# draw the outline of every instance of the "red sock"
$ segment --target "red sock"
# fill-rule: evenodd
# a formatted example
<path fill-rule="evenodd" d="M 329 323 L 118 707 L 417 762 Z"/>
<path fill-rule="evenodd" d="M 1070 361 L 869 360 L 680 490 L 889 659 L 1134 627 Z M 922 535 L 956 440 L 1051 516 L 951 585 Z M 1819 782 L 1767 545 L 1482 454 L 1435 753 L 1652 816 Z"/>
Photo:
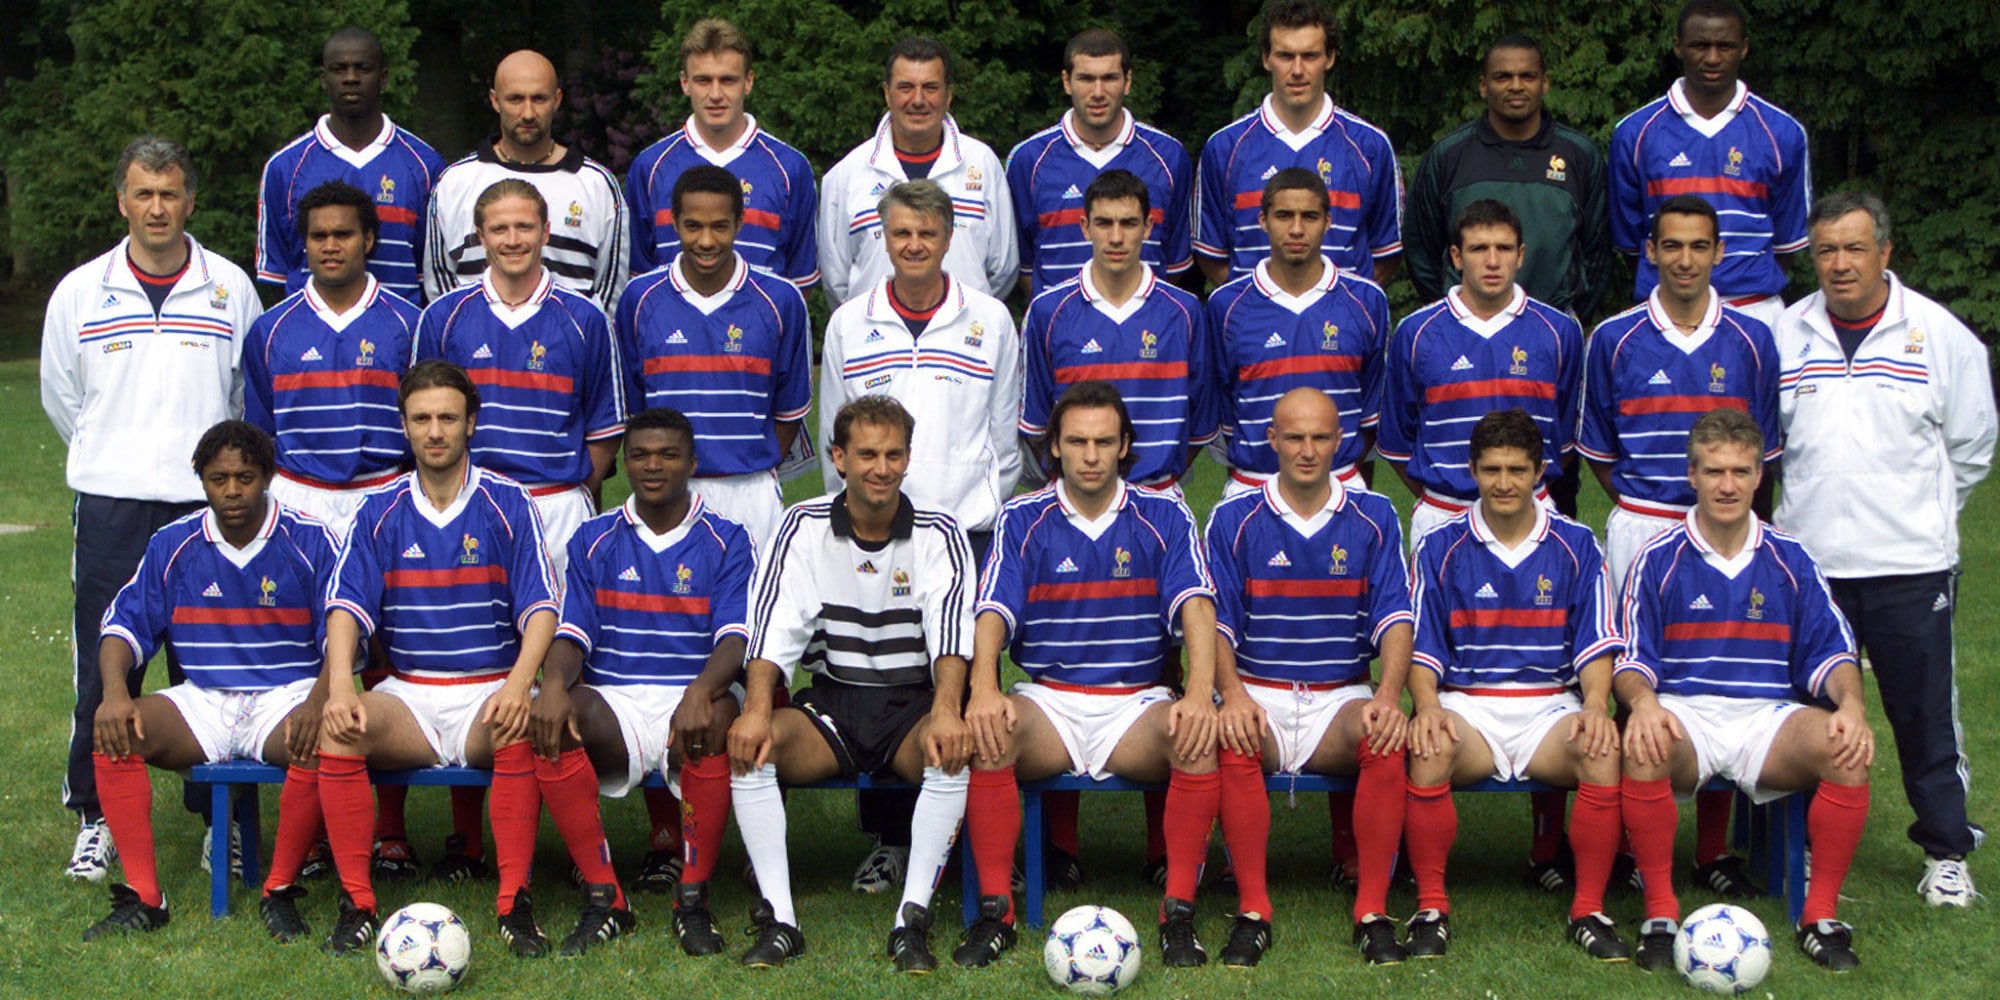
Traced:
<path fill-rule="evenodd" d="M 1353 916 L 1356 923 L 1369 914 L 1387 914 L 1387 898 L 1397 850 L 1404 831 L 1407 799 L 1406 756 L 1402 750 L 1386 756 L 1375 753 L 1364 741 L 1359 750 L 1359 771 L 1355 793 L 1346 796 L 1351 806 L 1346 825 L 1351 830 L 1349 839 L 1358 853 L 1358 881 Z"/>
<path fill-rule="evenodd" d="M 1332 792 L 1327 796 L 1330 826 L 1330 853 L 1335 862 L 1346 867 L 1350 872 L 1359 868 L 1359 853 L 1354 822 L 1356 792 Z M 1400 811 L 1401 789 L 1399 780 L 1397 797 Z"/>
<path fill-rule="evenodd" d="M 372 831 L 381 829 L 374 818 L 375 803 L 363 757 L 321 752 L 318 784 L 322 810 L 332 856 L 342 884 L 354 905 L 360 909 L 374 910 L 376 901 L 372 888 L 370 868 Z M 404 792 L 402 787 L 384 787 L 383 792 Z"/>
<path fill-rule="evenodd" d="M 1734 794 L 1732 790 L 1699 791 L 1695 797 L 1697 838 L 1693 860 L 1697 865 L 1715 861 L 1728 853 L 1728 838 Z"/>
<path fill-rule="evenodd" d="M 597 775 L 586 754 L 580 747 L 562 752 L 555 763 L 536 756 L 532 761 L 539 792 L 572 860 L 588 885 L 618 884 L 602 825 L 598 797 Z M 626 907 L 624 896 L 620 888 L 613 906 Z"/>
<path fill-rule="evenodd" d="M 680 811 L 684 866 L 682 880 L 688 882 L 708 882 L 713 874 L 726 827 L 731 799 L 729 758 L 721 754 L 713 754 L 682 765 L 680 782 L 685 804 Z"/>
<path fill-rule="evenodd" d="M 1080 793 L 1073 791 L 1044 792 L 1043 799 L 1044 814 L 1050 845 L 1073 856 L 1079 855 L 1079 829 Z"/>
<path fill-rule="evenodd" d="M 524 739 L 493 751 L 492 790 L 489 806 L 499 884 L 496 907 L 501 915 L 511 914 L 516 893 L 527 888 L 539 823 L 541 804 L 533 753 L 529 744 Z"/>
<path fill-rule="evenodd" d="M 1802 925 L 1835 917 L 1839 892 L 1861 838 L 1869 807 L 1871 794 L 1869 785 L 1843 786 L 1822 781 L 1808 810 L 1807 831 L 1813 852 L 1813 877 L 1810 881 L 1801 916 Z"/>
<path fill-rule="evenodd" d="M 1218 815 L 1221 802 L 1221 777 L 1218 773 L 1194 774 L 1176 768 L 1172 770 L 1167 792 L 1162 827 L 1166 845 L 1167 873 L 1165 897 L 1190 901 L 1194 900 L 1208 849 L 1210 832 Z"/>
<path fill-rule="evenodd" d="M 643 795 L 651 826 L 649 850 L 660 851 L 679 851 L 681 844 L 681 828 L 684 820 L 682 804 L 669 788 L 643 788 Z M 682 778 L 685 791 L 686 774 L 684 770 Z"/>
<path fill-rule="evenodd" d="M 1147 827 L 1147 840 L 1146 857 L 1149 862 L 1167 859 L 1168 850 L 1164 819 L 1166 809 L 1167 797 L 1163 792 L 1149 791 L 1142 794 Z"/>
<path fill-rule="evenodd" d="M 1411 866 L 1417 882 L 1419 909 L 1433 909 L 1449 914 L 1449 900 L 1445 885 L 1445 867 L 1457 834 L 1458 818 L 1449 782 L 1428 786 L 1420 786 L 1408 782 L 1404 828 Z"/>
<path fill-rule="evenodd" d="M 1530 798 L 1532 829 L 1530 862 L 1539 863 L 1553 861 L 1559 854 L 1563 838 L 1564 816 L 1568 793 L 1564 791 L 1531 792 Z"/>
<path fill-rule="evenodd" d="M 1575 862 L 1575 887 L 1570 912 L 1572 920 L 1603 910 L 1603 900 L 1623 823 L 1621 786 L 1579 783 L 1569 822 L 1569 838 Z"/>
<path fill-rule="evenodd" d="M 116 757 L 93 752 L 93 764 L 102 812 L 118 850 L 126 882 L 148 905 L 157 907 L 163 905 L 163 895 L 158 881 L 151 816 L 152 791 L 145 761 L 136 755 Z"/>
<path fill-rule="evenodd" d="M 450 796 L 454 833 L 461 838 L 463 855 L 467 858 L 476 860 L 483 857 L 483 815 L 487 789 L 476 786 L 457 786 L 450 789 Z"/>
<path fill-rule="evenodd" d="M 380 786 L 375 789 L 376 816 L 374 823 L 374 840 L 394 839 L 407 840 L 407 829 L 405 815 L 406 802 L 409 790 L 407 786 Z"/>
<path fill-rule="evenodd" d="M 294 884 L 305 858 L 324 829 L 317 768 L 294 763 L 289 766 L 280 796 L 278 829 L 275 835 L 270 871 L 264 883 L 264 894 Z"/>
<path fill-rule="evenodd" d="M 981 896 L 1000 896 L 1010 899 L 1006 922 L 1014 923 L 1011 893 L 1012 859 L 1021 833 L 1022 815 L 1015 769 L 1012 765 L 990 770 L 974 769 L 970 774 L 966 810 L 966 830 L 975 859 Z"/>
<path fill-rule="evenodd" d="M 1644 881 L 1646 919 L 1663 918 L 1678 921 L 1681 913 L 1672 886 L 1672 851 L 1678 819 L 1678 810 L 1669 780 L 1640 781 L 1626 775 L 1622 782 L 1622 815 L 1624 828 L 1631 845 L 1637 870 Z"/>
<path fill-rule="evenodd" d="M 1244 756 L 1225 746 L 1220 752 L 1219 768 L 1220 780 L 1219 804 L 1224 843 L 1228 849 L 1239 891 L 1239 913 L 1256 913 L 1269 922 L 1272 918 L 1272 904 L 1267 892 L 1267 853 L 1271 816 L 1269 797 L 1265 787 L 1261 756 Z"/>

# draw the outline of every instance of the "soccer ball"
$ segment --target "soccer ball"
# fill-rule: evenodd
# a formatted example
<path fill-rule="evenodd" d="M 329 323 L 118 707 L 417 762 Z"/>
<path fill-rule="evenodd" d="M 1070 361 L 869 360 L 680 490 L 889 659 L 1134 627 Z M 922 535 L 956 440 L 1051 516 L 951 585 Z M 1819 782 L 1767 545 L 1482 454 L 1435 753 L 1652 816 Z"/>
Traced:
<path fill-rule="evenodd" d="M 433 993 L 449 991 L 459 985 L 469 966 L 471 946 L 468 930 L 452 910 L 439 904 L 420 902 L 410 904 L 392 913 L 383 923 L 377 937 L 376 953 L 377 965 L 385 979 L 396 989 L 411 993 Z"/>
<path fill-rule="evenodd" d="M 1765 927 L 1755 915 L 1742 907 L 1719 903 L 1701 907 L 1688 916 L 1674 942 L 1674 956 L 1676 967 L 1685 981 L 1698 989 L 1721 994 L 1742 993 L 1755 987 L 1765 979 L 1772 961 L 1771 942 Z"/>
<path fill-rule="evenodd" d="M 1068 910 L 1053 922 L 1044 949 L 1044 967 L 1054 983 L 1076 994 L 1098 996 L 1114 993 L 1128 985 L 1138 976 L 1141 966 L 1141 949 L 1135 927 L 1122 915 L 1106 906 L 1084 905 Z"/>

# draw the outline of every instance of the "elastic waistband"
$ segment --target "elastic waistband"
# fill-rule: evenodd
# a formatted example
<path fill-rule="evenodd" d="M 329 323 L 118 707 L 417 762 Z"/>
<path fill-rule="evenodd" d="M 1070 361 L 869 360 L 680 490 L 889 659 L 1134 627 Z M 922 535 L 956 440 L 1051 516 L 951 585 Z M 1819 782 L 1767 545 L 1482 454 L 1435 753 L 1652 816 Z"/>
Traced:
<path fill-rule="evenodd" d="M 565 484 L 551 484 L 527 487 L 527 490 L 531 497 L 540 498 L 551 496 L 578 489 L 582 485 L 578 483 L 569 483 Z"/>
<path fill-rule="evenodd" d="M 1777 296 L 1773 294 L 1759 294 L 1726 298 L 1723 303 L 1731 307 L 1738 308 L 1758 304 Z"/>
<path fill-rule="evenodd" d="M 1246 473 L 1231 467 L 1229 474 L 1231 479 L 1246 486 L 1261 487 L 1274 477 L 1273 475 Z M 1353 463 L 1332 470 L 1332 476 L 1341 481 L 1345 485 L 1354 483 L 1360 479 L 1359 469 Z"/>
<path fill-rule="evenodd" d="M 1634 514 L 1665 520 L 1681 520 L 1689 509 L 1668 504 L 1658 504 L 1642 501 L 1635 501 L 1621 496 L 1616 506 Z"/>
<path fill-rule="evenodd" d="M 1330 691 L 1356 683 L 1358 679 L 1338 682 L 1311 682 L 1272 680 L 1239 673 L 1240 679 L 1246 684 L 1270 689 L 1285 690 L 1304 690 L 1318 692 Z"/>
<path fill-rule="evenodd" d="M 1447 686 L 1445 690 L 1476 697 L 1521 698 L 1534 697 L 1543 697 L 1565 693 L 1568 689 L 1559 685 L 1529 687 L 1487 687 L 1481 686 L 1469 687 Z"/>
<path fill-rule="evenodd" d="M 425 686 L 456 686 L 488 683 L 507 679 L 509 671 L 504 671 L 479 674 L 470 674 L 450 677 L 430 675 L 418 675 L 397 671 L 391 671 L 389 676 L 394 679 Z"/>
<path fill-rule="evenodd" d="M 1050 680 L 1034 680 L 1033 683 L 1061 692 L 1095 695 L 1129 695 L 1141 692 L 1156 685 L 1122 686 L 1098 686 L 1073 684 Z"/>
<path fill-rule="evenodd" d="M 1461 513 L 1469 509 L 1473 501 L 1464 501 L 1438 493 L 1426 487 L 1418 498 L 1418 502 L 1454 514 Z M 1545 486 L 1539 486 L 1534 495 L 1537 502 L 1546 505 L 1550 502 L 1550 496 Z"/>
<path fill-rule="evenodd" d="M 394 481 L 402 473 L 393 471 L 376 476 L 366 477 L 344 483 L 337 483 L 319 479 L 281 468 L 278 468 L 277 475 L 288 480 L 307 486 L 327 491 L 354 491 L 374 488 Z"/>

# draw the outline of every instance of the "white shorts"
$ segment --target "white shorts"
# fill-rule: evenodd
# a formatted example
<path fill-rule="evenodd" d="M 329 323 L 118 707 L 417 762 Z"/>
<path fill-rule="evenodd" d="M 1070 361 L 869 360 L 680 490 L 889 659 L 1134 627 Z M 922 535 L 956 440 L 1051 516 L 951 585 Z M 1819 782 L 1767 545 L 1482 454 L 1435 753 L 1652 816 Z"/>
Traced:
<path fill-rule="evenodd" d="M 784 513 L 782 490 L 775 473 L 769 470 L 739 475 L 708 478 L 694 478 L 689 481 L 689 489 L 719 513 L 742 524 L 749 534 L 754 548 L 761 552 L 764 543 L 774 536 Z"/>
<path fill-rule="evenodd" d="M 1486 741 L 1494 759 L 1495 776 L 1504 782 L 1525 777 L 1530 763 L 1552 727 L 1568 715 L 1580 712 L 1582 703 L 1578 696 L 1566 691 L 1558 694 L 1517 696 L 1473 695 L 1460 691 L 1444 691 L 1439 696 L 1441 706 L 1459 715 Z"/>
<path fill-rule="evenodd" d="M 402 676 L 391 676 L 373 687 L 374 693 L 393 697 L 402 702 L 415 718 L 440 765 L 466 766 L 466 747 L 468 735 L 486 701 L 498 691 L 505 682 L 504 673 L 491 680 L 466 683 L 422 683 L 409 680 Z"/>
<path fill-rule="evenodd" d="M 1605 548 L 1607 567 L 1615 593 L 1620 589 L 1627 574 L 1646 543 L 1659 533 L 1682 523 L 1682 516 L 1657 516 L 1636 511 L 1622 505 L 1615 505 L 1607 517 L 1605 532 Z"/>
<path fill-rule="evenodd" d="M 1227 499 L 1242 493 L 1249 492 L 1263 488 L 1264 484 L 1272 477 L 1240 472 L 1231 468 L 1225 477 L 1222 498 Z M 1333 470 L 1333 475 L 1345 485 L 1359 488 L 1363 487 L 1358 468 L 1352 464 Z"/>
<path fill-rule="evenodd" d="M 567 543 L 576 530 L 587 520 L 597 513 L 595 503 L 589 491 L 583 485 L 542 495 L 530 493 L 541 523 L 545 549 L 548 553 L 557 581 L 565 578 L 567 562 Z"/>
<path fill-rule="evenodd" d="M 1664 693 L 1657 695 L 1660 704 L 1674 715 L 1687 733 L 1698 771 L 1696 790 L 1718 776 L 1733 782 L 1754 802 L 1761 804 L 1783 797 L 1789 792 L 1761 790 L 1757 782 L 1772 745 L 1789 716 L 1806 706 L 1801 702 L 1779 699 L 1739 698 L 1714 695 L 1682 696 Z M 1681 802 L 1694 798 L 1692 792 L 1676 796 Z"/>
<path fill-rule="evenodd" d="M 273 477 L 268 490 L 269 494 L 291 509 L 305 513 L 326 524 L 333 533 L 337 541 L 345 541 L 355 516 L 372 485 L 349 488 L 333 488 L 304 482 L 281 472 Z M 394 475 L 381 479 L 377 485 L 393 481 Z"/>
<path fill-rule="evenodd" d="M 1093 693 L 1062 690 L 1036 682 L 1022 682 L 1013 686 L 1010 692 L 1031 700 L 1042 710 L 1066 748 L 1072 763 L 1072 773 L 1101 779 L 1109 775 L 1108 763 L 1119 742 L 1145 711 L 1154 704 L 1173 700 L 1173 691 L 1164 685 L 1137 689 L 1129 693 Z"/>
<path fill-rule="evenodd" d="M 1275 744 L 1276 770 L 1281 773 L 1299 774 L 1318 748 L 1339 712 L 1351 703 L 1372 698 L 1375 692 L 1366 682 L 1360 682 L 1332 688 L 1313 689 L 1303 685 L 1282 687 L 1244 677 L 1245 688 L 1254 701 L 1266 712 Z M 1265 756 L 1271 759 L 1270 747 Z"/>
<path fill-rule="evenodd" d="M 1774 331 L 1786 308 L 1786 304 L 1780 295 L 1773 294 L 1761 297 L 1745 304 L 1737 304 L 1742 297 L 1725 297 L 1725 303 L 1731 308 L 1758 320 Z"/>
<path fill-rule="evenodd" d="M 245 760 L 264 762 L 263 747 L 288 715 L 306 700 L 317 678 L 304 678 L 272 689 L 254 691 L 208 689 L 184 682 L 158 691 L 176 707 L 211 763 Z"/>
<path fill-rule="evenodd" d="M 672 792 L 679 797 L 678 771 L 667 769 L 672 718 L 686 691 L 685 685 L 649 684 L 587 686 L 605 700 L 617 722 L 626 748 L 627 770 L 624 774 L 599 773 L 600 795 L 620 799 L 653 772 L 661 772 Z M 744 693 L 740 685 L 731 685 L 729 692 L 741 705 Z M 719 754 L 727 748 L 714 748 Z"/>

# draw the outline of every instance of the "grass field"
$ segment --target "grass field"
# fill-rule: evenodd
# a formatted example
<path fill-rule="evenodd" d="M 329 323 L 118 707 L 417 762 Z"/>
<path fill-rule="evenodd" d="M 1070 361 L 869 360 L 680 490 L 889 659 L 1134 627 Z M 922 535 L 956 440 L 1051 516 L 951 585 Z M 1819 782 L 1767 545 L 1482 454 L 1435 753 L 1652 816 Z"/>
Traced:
<path fill-rule="evenodd" d="M 312 944 L 274 945 L 255 917 L 255 898 L 239 890 L 230 919 L 208 920 L 198 820 L 181 812 L 173 778 L 155 780 L 161 870 L 175 920 L 155 935 L 83 945 L 77 934 L 107 910 L 104 891 L 59 877 L 76 828 L 57 798 L 71 699 L 67 654 L 69 545 L 62 448 L 39 411 L 34 361 L 0 362 L 0 426 L 16 427 L 0 448 L 0 522 L 35 525 L 33 531 L 0 535 L 0 662 L 6 669 L 5 711 L 0 713 L 0 845 L 0 997 L 356 996 L 384 990 L 370 961 L 326 959 Z M 1447 960 L 1370 971 L 1348 946 L 1349 896 L 1328 889 L 1324 797 L 1302 797 L 1294 810 L 1276 796 L 1271 856 L 1279 942 L 1262 967 L 1249 971 L 1147 969 L 1128 994 L 1137 997 L 1311 997 L 1336 995 L 1498 998 L 1688 995 L 1674 977 L 1592 965 L 1561 937 L 1566 901 L 1530 892 L 1519 883 L 1528 834 L 1525 800 L 1517 796 L 1462 796 L 1460 837 L 1452 866 L 1455 942 Z M 381 886 L 384 909 L 425 898 L 456 908 L 475 933 L 475 962 L 462 994 L 495 997 L 919 996 L 980 997 L 1044 995 L 1038 940 L 1032 935 L 993 969 L 898 978 L 882 956 L 893 900 L 851 894 L 846 883 L 867 842 L 853 827 L 851 795 L 810 791 L 789 799 L 794 881 L 809 952 L 783 970 L 751 974 L 727 959 L 690 960 L 671 943 L 667 900 L 638 896 L 639 933 L 576 962 L 520 962 L 508 956 L 492 929 L 491 884 Z M 1993 996 L 2000 929 L 1989 901 L 1966 911 L 1932 911 L 1912 892 L 1921 858 L 1902 835 L 1910 819 L 1892 759 L 1878 766 L 1870 827 L 1849 881 L 1842 915 L 1856 925 L 1862 969 L 1839 979 L 1821 973 L 1792 947 L 1781 903 L 1761 900 L 1752 907 L 1777 932 L 1775 969 L 1756 995 L 1795 997 Z M 2000 762 L 2000 736 L 1988 721 L 2000 714 L 2000 622 L 1993 611 L 2000 580 L 2000 488 L 1987 486 L 1967 511 L 1959 647 L 1961 691 L 1971 755 L 1988 769 Z M 1136 918 L 1151 960 L 1150 920 L 1158 899 L 1138 878 L 1143 842 L 1137 795 L 1103 795 L 1085 801 L 1083 840 L 1090 884 L 1080 893 L 1050 895 L 1050 916 L 1082 901 L 1111 905 Z M 552 827 L 544 823 L 535 888 L 545 929 L 560 938 L 579 903 L 561 879 L 568 866 Z M 723 855 L 714 901 L 735 952 L 752 898 L 735 876 L 744 859 L 733 833 Z M 638 801 L 606 801 L 606 827 L 627 875 L 643 847 L 646 823 Z M 441 790 L 412 795 L 411 824 L 424 859 L 433 858 L 450 822 Z M 1220 948 L 1232 899 L 1203 899 L 1200 925 L 1211 949 Z M 1188 486 L 1198 512 L 1213 503 L 1221 478 L 1205 459 Z M 332 891 L 317 882 L 304 911 L 319 935 L 331 922 Z M 2000 823 L 1991 777 L 1975 788 L 1972 816 Z M 1613 895 L 1608 908 L 1623 922 L 1639 917 L 1636 897 Z M 1390 907 L 1404 917 L 1415 906 L 1409 889 L 1398 887 Z M 1603 498 L 1587 488 L 1586 518 L 1601 526 Z M 940 914 L 956 913 L 957 889 L 948 884 L 936 902 Z M 266 790 L 265 836 L 275 827 L 275 792 Z M 940 952 L 955 942 L 955 930 L 933 935 Z M 1979 865 L 1974 873 L 2000 886 L 2000 871 Z M 1687 909 L 1708 900 L 1684 886 Z M 1683 852 L 1692 836 L 1692 819 L 1682 822 Z"/>

